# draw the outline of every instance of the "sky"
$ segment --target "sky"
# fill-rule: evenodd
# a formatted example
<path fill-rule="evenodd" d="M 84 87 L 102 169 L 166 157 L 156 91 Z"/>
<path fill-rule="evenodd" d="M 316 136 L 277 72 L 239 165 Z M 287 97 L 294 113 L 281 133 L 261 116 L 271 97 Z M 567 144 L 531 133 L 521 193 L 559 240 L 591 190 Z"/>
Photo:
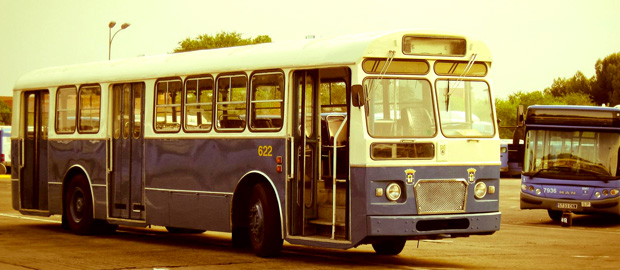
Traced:
<path fill-rule="evenodd" d="M 116 21 L 115 32 L 124 23 L 131 23 L 130 27 L 118 33 L 112 42 L 112 59 L 128 58 L 171 53 L 181 40 L 204 34 L 213 35 L 222 31 L 241 33 L 246 38 L 269 34 L 273 42 L 304 39 L 308 35 L 322 37 L 387 30 L 436 30 L 466 35 L 480 40 L 487 44 L 493 56 L 492 72 L 495 97 L 503 98 L 518 91 L 527 92 L 546 89 L 558 78 L 570 78 L 579 70 L 588 78 L 595 74 L 594 66 L 597 60 L 620 51 L 620 0 L 522 0 L 514 1 L 492 0 L 345 0 L 320 0 L 306 1 L 282 0 L 171 0 L 117 0 L 95 1 L 71 0 L 0 0 L 0 96 L 12 95 L 13 84 L 21 75 L 39 68 L 108 60 L 109 21 Z"/>

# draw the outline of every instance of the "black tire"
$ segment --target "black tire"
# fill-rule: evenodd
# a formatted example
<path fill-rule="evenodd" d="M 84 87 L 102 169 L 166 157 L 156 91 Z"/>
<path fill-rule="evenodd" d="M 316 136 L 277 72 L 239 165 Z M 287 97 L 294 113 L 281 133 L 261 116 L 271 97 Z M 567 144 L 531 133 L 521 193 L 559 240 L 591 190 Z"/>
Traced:
<path fill-rule="evenodd" d="M 192 229 L 182 228 L 166 226 L 166 229 L 169 233 L 174 234 L 201 234 L 205 232 L 206 232 L 206 230 Z"/>
<path fill-rule="evenodd" d="M 372 246 L 376 253 L 382 255 L 397 255 L 403 250 L 406 243 L 406 239 L 404 238 L 390 238 L 386 239 L 383 239 L 376 242 L 372 243 Z"/>
<path fill-rule="evenodd" d="M 249 221 L 249 237 L 252 248 L 255 254 L 260 257 L 271 257 L 279 255 L 282 247 L 283 241 L 281 234 L 281 226 L 278 205 L 276 201 L 275 196 L 269 187 L 265 184 L 261 183 L 256 185 L 250 198 Z"/>
<path fill-rule="evenodd" d="M 554 221 L 559 222 L 561 219 L 563 213 L 562 211 L 552 210 L 548 210 L 548 214 L 550 218 Z"/>
<path fill-rule="evenodd" d="M 76 175 L 71 180 L 65 196 L 64 213 L 64 218 L 66 218 L 67 225 L 70 230 L 79 235 L 93 234 L 96 227 L 98 227 L 94 219 L 93 212 L 92 195 L 91 195 L 88 183 L 84 175 Z"/>
<path fill-rule="evenodd" d="M 244 227 L 238 226 L 240 227 L 233 227 L 232 232 L 232 244 L 234 248 L 238 248 L 243 249 L 251 247 L 249 231 L 249 227 Z"/>

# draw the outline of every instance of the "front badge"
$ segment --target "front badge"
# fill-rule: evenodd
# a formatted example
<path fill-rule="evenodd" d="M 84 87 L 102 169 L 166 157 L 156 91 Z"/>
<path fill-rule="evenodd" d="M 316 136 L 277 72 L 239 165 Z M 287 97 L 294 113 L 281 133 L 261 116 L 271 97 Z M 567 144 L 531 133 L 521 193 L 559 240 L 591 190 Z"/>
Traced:
<path fill-rule="evenodd" d="M 472 183 L 475 181 L 475 177 L 476 169 L 472 168 L 470 168 L 467 170 L 469 177 L 469 182 Z"/>
<path fill-rule="evenodd" d="M 407 182 L 408 184 L 412 184 L 414 180 L 415 174 L 416 171 L 413 169 L 409 169 L 405 170 L 405 171 L 407 178 Z"/>

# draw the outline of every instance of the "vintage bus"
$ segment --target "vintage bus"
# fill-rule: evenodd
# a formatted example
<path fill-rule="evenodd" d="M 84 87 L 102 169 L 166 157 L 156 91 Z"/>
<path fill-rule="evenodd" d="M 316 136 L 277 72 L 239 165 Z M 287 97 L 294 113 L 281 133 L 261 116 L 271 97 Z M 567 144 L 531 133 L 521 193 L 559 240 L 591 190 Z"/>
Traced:
<path fill-rule="evenodd" d="M 485 44 L 461 35 L 408 31 L 394 31 L 179 53 L 41 69 L 22 76 L 15 84 L 12 149 L 18 168 L 12 172 L 13 207 L 25 215 L 62 215 L 63 226 L 79 234 L 115 231 L 117 226 L 164 226 L 170 233 L 231 232 L 234 247 L 251 247 L 258 256 L 278 255 L 284 240 L 293 244 L 345 249 L 370 243 L 379 254 L 399 254 L 408 240 L 490 234 L 500 229 L 499 194 L 499 141 L 490 78 L 491 56 Z"/>
<path fill-rule="evenodd" d="M 529 106 L 525 119 L 525 148 L 520 201 L 521 209 L 546 209 L 551 219 L 555 221 L 561 221 L 563 225 L 571 225 L 571 213 L 597 213 L 620 214 L 620 162 L 619 158 L 620 138 L 620 109 L 611 107 L 575 106 L 537 106 Z"/>

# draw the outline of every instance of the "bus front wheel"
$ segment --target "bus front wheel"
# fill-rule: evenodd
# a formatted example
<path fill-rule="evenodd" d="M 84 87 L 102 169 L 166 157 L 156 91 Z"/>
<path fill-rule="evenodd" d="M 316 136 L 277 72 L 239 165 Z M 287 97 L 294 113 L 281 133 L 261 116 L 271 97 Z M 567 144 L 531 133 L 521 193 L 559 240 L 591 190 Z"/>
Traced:
<path fill-rule="evenodd" d="M 255 186 L 251 196 L 249 214 L 249 233 L 251 245 L 254 253 L 260 257 L 271 257 L 279 255 L 282 247 L 283 241 L 281 237 L 280 222 L 279 214 L 275 197 L 270 191 L 269 187 L 262 183 Z"/>
<path fill-rule="evenodd" d="M 562 211 L 552 210 L 548 210 L 548 214 L 550 218 L 554 221 L 559 222 L 561 219 L 563 213 Z"/>
<path fill-rule="evenodd" d="M 372 242 L 372 246 L 376 253 L 382 255 L 397 255 L 403 250 L 406 243 L 406 239 L 404 238 L 386 238 L 373 243 Z"/>

